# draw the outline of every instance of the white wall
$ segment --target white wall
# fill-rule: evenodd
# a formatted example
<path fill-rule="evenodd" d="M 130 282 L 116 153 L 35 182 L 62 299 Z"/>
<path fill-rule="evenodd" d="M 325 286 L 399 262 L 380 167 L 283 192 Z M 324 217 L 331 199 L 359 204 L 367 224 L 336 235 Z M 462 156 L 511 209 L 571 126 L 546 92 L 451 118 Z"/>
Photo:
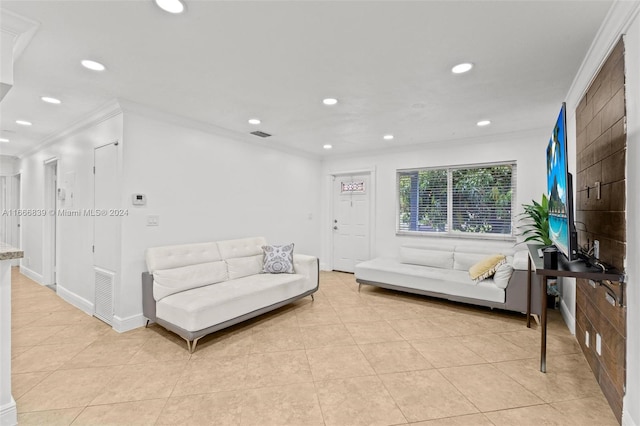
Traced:
<path fill-rule="evenodd" d="M 397 221 L 396 216 L 397 204 L 396 173 L 398 169 L 511 161 L 517 161 L 517 204 L 530 203 L 532 199 L 539 201 L 546 189 L 546 148 L 551 129 L 541 129 L 517 134 L 511 134 L 438 144 L 428 145 L 409 150 L 400 150 L 342 158 L 328 159 L 324 161 L 323 172 L 325 189 L 323 193 L 323 259 L 331 259 L 331 231 L 330 220 L 333 213 L 329 210 L 331 193 L 327 188 L 329 174 L 366 169 L 375 169 L 375 210 L 374 236 L 372 256 L 396 256 L 400 245 L 410 242 L 427 242 L 429 237 L 417 236 L 396 236 Z M 330 268 L 330 263 L 325 263 L 323 267 Z"/>
<path fill-rule="evenodd" d="M 231 239 L 252 236 L 265 236 L 270 243 L 296 243 L 295 252 L 319 256 L 320 252 L 319 207 L 320 161 L 275 150 L 268 147 L 269 141 L 250 143 L 221 136 L 196 128 L 186 121 L 169 117 L 159 117 L 125 110 L 124 129 L 124 174 L 123 207 L 128 208 L 130 213 L 122 222 L 122 288 L 118 297 L 122 301 L 115 315 L 123 322 L 134 324 L 141 314 L 140 276 L 145 269 L 144 250 L 151 246 Z M 145 207 L 135 207 L 130 204 L 133 193 L 144 193 L 148 199 Z M 147 215 L 158 215 L 160 226 L 146 227 Z"/>
<path fill-rule="evenodd" d="M 640 425 L 640 334 L 637 329 L 640 322 L 640 257 L 640 225 L 638 221 L 640 217 L 640 172 L 638 168 L 640 164 L 640 17 L 636 16 L 625 37 L 626 95 L 627 121 L 627 254 L 626 270 L 628 280 L 626 289 L 627 301 L 627 353 L 626 357 L 627 365 L 626 392 L 623 407 L 623 425 Z"/>
<path fill-rule="evenodd" d="M 67 196 L 65 202 L 59 202 L 58 208 L 67 210 L 92 209 L 94 205 L 93 176 L 93 162 L 94 148 L 118 140 L 122 140 L 122 114 L 112 111 L 109 118 L 95 125 L 64 135 L 36 152 L 21 158 L 20 167 L 22 174 L 22 209 L 45 209 L 45 161 L 52 158 L 58 158 L 58 187 L 67 189 Z M 85 311 L 92 311 L 94 295 L 93 262 L 92 248 L 93 242 L 93 220 L 90 216 L 78 217 L 59 217 L 57 219 L 57 275 L 58 293 Z M 21 266 L 26 274 L 41 283 L 43 271 L 43 247 L 44 217 L 22 217 L 22 245 L 25 255 Z M 74 184 L 68 184 L 72 176 Z"/>
<path fill-rule="evenodd" d="M 15 174 L 17 169 L 18 161 L 16 157 L 4 155 L 0 155 L 0 176 L 11 176 Z"/>

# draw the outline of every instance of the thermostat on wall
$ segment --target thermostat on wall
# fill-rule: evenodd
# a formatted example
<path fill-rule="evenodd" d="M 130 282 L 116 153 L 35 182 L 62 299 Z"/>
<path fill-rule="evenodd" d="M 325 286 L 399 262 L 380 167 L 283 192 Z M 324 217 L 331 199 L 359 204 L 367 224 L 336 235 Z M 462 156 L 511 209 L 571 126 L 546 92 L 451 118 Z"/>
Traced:
<path fill-rule="evenodd" d="M 142 206 L 146 205 L 146 195 L 142 194 L 133 194 L 132 197 L 132 204 L 135 206 Z"/>

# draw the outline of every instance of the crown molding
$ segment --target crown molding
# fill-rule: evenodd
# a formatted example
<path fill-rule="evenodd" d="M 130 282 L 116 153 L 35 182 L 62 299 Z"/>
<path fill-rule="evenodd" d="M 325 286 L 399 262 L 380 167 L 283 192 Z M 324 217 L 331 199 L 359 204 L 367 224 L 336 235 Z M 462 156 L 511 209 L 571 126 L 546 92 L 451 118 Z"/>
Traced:
<path fill-rule="evenodd" d="M 36 21 L 10 11 L 4 9 L 0 9 L 0 27 L 1 31 L 13 37 L 13 58 L 14 62 L 17 60 L 28 45 L 40 26 L 40 23 Z"/>
<path fill-rule="evenodd" d="M 117 100 L 112 100 L 71 124 L 68 128 L 59 132 L 46 137 L 38 145 L 16 156 L 19 158 L 23 158 L 41 150 L 46 147 L 83 130 L 96 125 L 120 114 L 122 114 L 122 110 Z"/>
<path fill-rule="evenodd" d="M 628 29 L 640 12 L 640 0 L 615 0 L 600 27 L 571 85 L 566 97 L 567 111 L 574 111 L 593 81 L 593 80 L 622 35 L 624 35 Z"/>
<path fill-rule="evenodd" d="M 250 135 L 231 130 L 198 120 L 160 110 L 123 98 L 118 98 L 117 100 L 124 114 L 130 113 L 139 115 L 159 121 L 173 124 L 197 130 L 214 135 L 228 138 L 252 145 L 261 147 L 313 160 L 321 161 L 322 158 L 299 149 L 283 146 L 279 144 L 269 144 L 268 141 L 258 141 L 255 136 Z M 125 123 L 125 132 L 126 130 L 126 121 Z"/>

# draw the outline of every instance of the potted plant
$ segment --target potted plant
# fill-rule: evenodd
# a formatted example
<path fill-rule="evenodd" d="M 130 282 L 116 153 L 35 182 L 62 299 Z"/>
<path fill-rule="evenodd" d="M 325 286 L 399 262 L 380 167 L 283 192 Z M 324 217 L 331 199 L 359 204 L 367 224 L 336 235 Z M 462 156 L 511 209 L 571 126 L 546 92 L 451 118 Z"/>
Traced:
<path fill-rule="evenodd" d="M 542 244 L 545 246 L 549 246 L 553 244 L 549 237 L 549 217 L 548 200 L 547 195 L 543 193 L 541 202 L 539 203 L 532 199 L 532 204 L 523 204 L 524 212 L 519 215 L 523 217 L 524 224 L 520 226 L 520 228 L 524 231 L 519 235 L 525 237 L 524 242 L 534 241 Z"/>

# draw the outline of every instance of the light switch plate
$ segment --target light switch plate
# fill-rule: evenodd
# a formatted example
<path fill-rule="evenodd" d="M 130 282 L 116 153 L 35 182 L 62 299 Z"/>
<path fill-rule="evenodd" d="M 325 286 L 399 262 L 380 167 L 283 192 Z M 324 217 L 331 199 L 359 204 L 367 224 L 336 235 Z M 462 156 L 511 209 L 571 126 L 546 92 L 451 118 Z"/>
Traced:
<path fill-rule="evenodd" d="M 602 355 L 602 341 L 601 336 L 598 332 L 596 335 L 596 352 L 598 355 Z"/>

